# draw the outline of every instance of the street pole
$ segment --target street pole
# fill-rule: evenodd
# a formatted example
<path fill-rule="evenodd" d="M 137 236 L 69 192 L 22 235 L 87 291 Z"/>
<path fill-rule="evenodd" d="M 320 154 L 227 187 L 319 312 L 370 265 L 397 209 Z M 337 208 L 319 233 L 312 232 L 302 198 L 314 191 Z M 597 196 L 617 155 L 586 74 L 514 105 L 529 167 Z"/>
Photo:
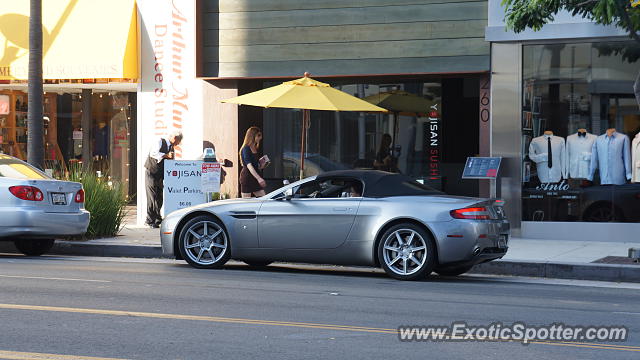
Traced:
<path fill-rule="evenodd" d="M 307 140 L 306 135 L 308 124 L 310 120 L 310 110 L 306 109 L 303 109 L 303 117 L 301 135 L 301 140 L 300 163 L 299 178 L 301 181 L 304 177 L 304 166 L 305 156 L 307 144 Z"/>
<path fill-rule="evenodd" d="M 27 122 L 28 126 L 27 135 L 27 159 L 29 163 L 38 168 L 44 169 L 44 148 L 43 101 L 43 78 L 42 61 L 43 53 L 42 16 L 42 0 L 30 0 L 29 35 L 29 60 L 28 83 L 28 109 Z"/>
<path fill-rule="evenodd" d="M 92 157 L 93 153 L 92 134 L 93 131 L 92 126 L 92 89 L 82 89 L 82 99 L 81 104 L 82 112 L 81 117 L 82 139 L 82 161 L 84 169 L 92 170 Z"/>

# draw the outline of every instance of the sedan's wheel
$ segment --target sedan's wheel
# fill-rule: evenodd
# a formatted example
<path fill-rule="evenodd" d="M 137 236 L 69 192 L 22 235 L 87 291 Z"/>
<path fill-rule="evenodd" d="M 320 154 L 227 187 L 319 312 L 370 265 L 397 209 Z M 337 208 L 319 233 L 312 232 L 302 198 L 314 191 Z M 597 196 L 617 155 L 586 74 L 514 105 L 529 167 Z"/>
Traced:
<path fill-rule="evenodd" d="M 191 266 L 198 268 L 220 268 L 229 260 L 231 252 L 229 239 L 224 229 L 219 221 L 209 216 L 197 216 L 186 223 L 182 229 L 179 236 L 179 249 L 182 256 Z"/>
<path fill-rule="evenodd" d="M 435 247 L 431 238 L 421 227 L 408 223 L 394 226 L 389 229 L 384 233 L 378 246 L 378 255 L 382 267 L 388 275 L 394 278 L 402 280 L 413 280 L 426 277 L 434 268 L 436 261 Z"/>
<path fill-rule="evenodd" d="M 441 268 L 435 269 L 435 272 L 442 276 L 457 276 L 467 272 L 474 266 L 472 265 L 470 266 L 463 266 L 451 267 Z"/>
<path fill-rule="evenodd" d="M 23 254 L 29 256 L 38 256 L 42 255 L 47 252 L 53 247 L 55 240 L 51 239 L 27 239 L 23 240 L 15 240 L 14 243 L 15 247 Z"/>

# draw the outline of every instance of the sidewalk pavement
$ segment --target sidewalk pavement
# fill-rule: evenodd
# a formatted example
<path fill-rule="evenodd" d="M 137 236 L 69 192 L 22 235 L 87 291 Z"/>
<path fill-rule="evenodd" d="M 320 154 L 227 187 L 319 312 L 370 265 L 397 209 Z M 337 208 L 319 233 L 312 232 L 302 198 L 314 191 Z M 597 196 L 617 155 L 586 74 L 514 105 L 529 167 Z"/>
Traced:
<path fill-rule="evenodd" d="M 576 241 L 511 238 L 509 242 L 509 251 L 503 259 L 475 266 L 470 273 L 539 277 L 588 280 L 632 282 L 640 282 L 640 263 L 625 261 L 630 247 L 640 247 L 640 243 Z M 57 241 L 50 253 L 54 255 L 91 256 L 145 258 L 162 258 L 159 235 L 159 229 L 154 229 L 132 225 L 126 225 L 117 237 L 82 241 Z M 17 251 L 11 242 L 0 242 L 0 253 L 16 253 Z"/>

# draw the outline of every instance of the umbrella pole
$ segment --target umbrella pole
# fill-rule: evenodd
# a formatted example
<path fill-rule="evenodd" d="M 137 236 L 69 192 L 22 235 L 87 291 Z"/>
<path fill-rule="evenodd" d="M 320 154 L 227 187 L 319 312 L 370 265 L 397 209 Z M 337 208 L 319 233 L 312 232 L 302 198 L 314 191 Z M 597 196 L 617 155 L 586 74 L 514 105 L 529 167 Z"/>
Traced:
<path fill-rule="evenodd" d="M 398 112 L 394 112 L 394 131 L 392 141 L 391 153 L 394 157 L 396 156 L 395 151 L 395 147 L 396 139 L 398 131 Z"/>
<path fill-rule="evenodd" d="M 304 108 L 303 115 L 301 135 L 301 142 L 300 161 L 301 167 L 300 165 L 300 170 L 299 177 L 301 181 L 304 176 L 304 166 L 306 142 L 306 132 L 307 124 L 309 120 L 310 110 Z"/>

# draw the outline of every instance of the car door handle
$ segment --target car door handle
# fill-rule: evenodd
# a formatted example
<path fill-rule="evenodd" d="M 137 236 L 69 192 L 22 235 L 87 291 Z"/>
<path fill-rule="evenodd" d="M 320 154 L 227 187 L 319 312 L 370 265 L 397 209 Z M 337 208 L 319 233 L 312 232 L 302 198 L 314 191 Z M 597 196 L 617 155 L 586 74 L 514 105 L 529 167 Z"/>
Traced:
<path fill-rule="evenodd" d="M 347 208 L 345 207 L 334 207 L 333 209 L 334 211 L 338 211 L 342 212 L 343 211 L 347 211 Z"/>

